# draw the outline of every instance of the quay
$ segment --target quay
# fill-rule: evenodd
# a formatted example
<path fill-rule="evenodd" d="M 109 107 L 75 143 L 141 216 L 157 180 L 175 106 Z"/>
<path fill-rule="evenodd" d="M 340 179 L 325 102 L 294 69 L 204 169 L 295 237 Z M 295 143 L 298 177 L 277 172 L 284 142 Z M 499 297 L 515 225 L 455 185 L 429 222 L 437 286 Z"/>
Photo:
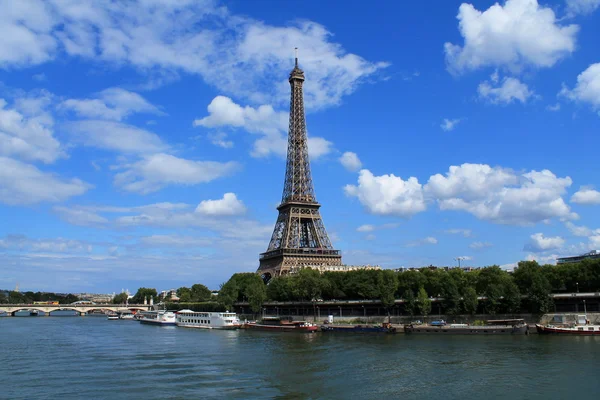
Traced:
<path fill-rule="evenodd" d="M 90 311 L 108 311 L 112 312 L 135 311 L 148 311 L 152 309 L 153 305 L 143 304 L 88 304 L 84 305 L 68 304 L 49 305 L 39 304 L 0 304 L 0 314 L 4 314 L 7 316 L 13 316 L 20 311 L 24 311 L 35 310 L 43 312 L 45 316 L 50 316 L 53 311 L 74 311 L 79 313 L 79 315 L 83 316 L 87 315 Z"/>

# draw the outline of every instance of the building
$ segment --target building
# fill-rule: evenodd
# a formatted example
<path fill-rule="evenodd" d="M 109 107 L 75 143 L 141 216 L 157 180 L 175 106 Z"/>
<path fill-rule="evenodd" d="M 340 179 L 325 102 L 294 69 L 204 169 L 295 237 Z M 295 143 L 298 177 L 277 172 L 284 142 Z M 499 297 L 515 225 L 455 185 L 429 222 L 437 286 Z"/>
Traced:
<path fill-rule="evenodd" d="M 288 273 L 291 274 L 297 273 L 304 268 L 308 268 L 317 270 L 321 273 L 328 272 L 347 272 L 361 270 L 379 270 L 383 269 L 379 266 L 373 265 L 312 265 L 314 266 L 294 267 L 290 268 Z"/>
<path fill-rule="evenodd" d="M 320 268 L 342 266 L 341 251 L 333 249 L 319 212 L 320 205 L 316 200 L 311 174 L 308 151 L 308 145 L 303 98 L 304 72 L 298 67 L 298 60 L 296 56 L 295 65 L 289 76 L 291 91 L 287 156 L 284 187 L 281 204 L 277 207 L 279 214 L 267 250 L 259 256 L 260 265 L 257 271 L 267 283 L 273 277 L 287 274 L 293 269 L 308 267 Z"/>
<path fill-rule="evenodd" d="M 573 263 L 580 262 L 584 260 L 600 260 L 600 250 L 593 250 L 589 252 L 578 256 L 573 256 L 569 257 L 557 258 L 557 264 Z"/>

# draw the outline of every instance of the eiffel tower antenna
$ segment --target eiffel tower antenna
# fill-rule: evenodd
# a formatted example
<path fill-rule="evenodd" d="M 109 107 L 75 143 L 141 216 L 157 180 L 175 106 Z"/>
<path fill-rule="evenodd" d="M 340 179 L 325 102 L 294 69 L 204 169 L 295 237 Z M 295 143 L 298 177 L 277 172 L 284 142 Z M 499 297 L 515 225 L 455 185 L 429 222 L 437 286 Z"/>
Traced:
<path fill-rule="evenodd" d="M 342 266 L 340 250 L 334 250 L 326 231 L 319 212 L 320 205 L 316 200 L 310 168 L 303 97 L 304 72 L 299 68 L 296 48 L 295 66 L 289 76 L 291 92 L 288 142 L 285 178 L 281 204 L 277 207 L 279 214 L 267 251 L 260 255 L 260 263 L 258 271 L 266 282 L 274 277 L 294 272 L 295 268 L 332 266 Z"/>

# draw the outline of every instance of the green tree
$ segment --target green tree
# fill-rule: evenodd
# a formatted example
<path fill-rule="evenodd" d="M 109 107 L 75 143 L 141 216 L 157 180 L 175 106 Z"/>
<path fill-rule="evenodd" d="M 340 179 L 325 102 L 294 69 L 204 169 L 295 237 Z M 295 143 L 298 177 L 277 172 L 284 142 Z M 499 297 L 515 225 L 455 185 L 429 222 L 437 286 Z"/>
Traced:
<path fill-rule="evenodd" d="M 549 311 L 553 308 L 553 301 L 550 297 L 551 289 L 551 285 L 537 262 L 532 261 L 519 262 L 514 274 L 515 283 L 517 284 L 521 292 L 526 294 L 533 313 L 545 313 Z"/>
<path fill-rule="evenodd" d="M 444 307 L 447 313 L 451 315 L 455 315 L 460 313 L 461 305 L 461 296 L 459 290 L 459 288 L 453 278 L 448 274 L 447 278 L 441 282 L 441 294 L 444 299 Z"/>
<path fill-rule="evenodd" d="M 473 315 L 476 313 L 478 306 L 478 296 L 476 291 L 474 287 L 469 286 L 465 288 L 463 292 L 462 305 L 463 310 L 467 313 Z"/>
<path fill-rule="evenodd" d="M 135 304 L 143 304 L 145 297 L 149 302 L 152 298 L 154 300 L 152 301 L 157 301 L 158 295 L 156 289 L 152 288 L 146 288 L 142 287 L 137 290 L 137 291 L 135 295 L 131 299 L 130 303 Z"/>
<path fill-rule="evenodd" d="M 290 281 L 289 277 L 277 277 L 270 280 L 267 289 L 267 298 L 274 301 L 290 301 L 293 297 L 291 292 Z"/>
<path fill-rule="evenodd" d="M 114 304 L 125 304 L 127 301 L 128 297 L 127 293 L 123 292 L 123 293 L 118 294 L 113 297 L 112 302 Z"/>
<path fill-rule="evenodd" d="M 0 291 L 0 304 L 4 304 L 8 303 L 8 297 L 5 293 L 4 291 Z"/>
<path fill-rule="evenodd" d="M 382 304 L 386 309 L 386 310 L 389 315 L 389 308 L 395 306 L 395 295 L 398 285 L 398 280 L 397 275 L 394 271 L 390 270 L 382 270 L 378 275 L 377 279 L 377 283 L 379 294 L 379 298 Z"/>
<path fill-rule="evenodd" d="M 191 297 L 193 302 L 203 302 L 211 300 L 212 293 L 211 292 L 205 285 L 199 284 L 194 284 L 191 288 Z"/>
<path fill-rule="evenodd" d="M 505 281 L 504 294 L 504 301 L 507 313 L 519 313 L 521 306 L 521 294 L 518 287 L 512 279 Z"/>
<path fill-rule="evenodd" d="M 419 290 L 417 298 L 417 304 L 420 314 L 424 316 L 424 317 L 428 315 L 431 311 L 432 304 L 425 289 L 422 286 Z"/>
<path fill-rule="evenodd" d="M 319 271 L 308 268 L 304 268 L 297 272 L 299 273 L 291 278 L 297 283 L 298 294 L 301 300 L 314 301 L 321 297 L 321 275 Z"/>
<path fill-rule="evenodd" d="M 406 312 L 408 312 L 411 317 L 415 314 L 416 310 L 416 300 L 413 292 L 411 289 L 407 289 L 403 294 L 404 306 Z"/>
<path fill-rule="evenodd" d="M 191 302 L 192 300 L 192 292 L 190 288 L 186 287 L 181 287 L 176 290 L 177 297 L 178 296 L 179 297 L 179 301 L 182 302 Z"/>
<path fill-rule="evenodd" d="M 252 282 L 247 285 L 245 289 L 245 295 L 248 299 L 251 310 L 255 313 L 259 313 L 267 297 L 266 290 L 266 286 L 261 278 L 257 275 L 258 280 Z"/>

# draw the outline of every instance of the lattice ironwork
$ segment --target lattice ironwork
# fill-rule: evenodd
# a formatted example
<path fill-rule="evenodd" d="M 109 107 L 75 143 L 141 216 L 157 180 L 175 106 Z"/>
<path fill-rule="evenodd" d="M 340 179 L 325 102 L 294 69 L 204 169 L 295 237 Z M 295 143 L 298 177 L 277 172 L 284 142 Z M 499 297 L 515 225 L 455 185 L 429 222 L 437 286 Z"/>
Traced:
<path fill-rule="evenodd" d="M 289 78 L 291 91 L 288 144 L 285 180 L 281 204 L 278 208 L 279 214 L 267 251 L 261 254 L 259 270 L 263 275 L 276 276 L 287 272 L 290 268 L 314 265 L 341 265 L 341 256 L 339 251 L 333 249 L 319 212 L 320 205 L 316 201 L 310 168 L 303 97 L 304 72 L 298 67 L 298 58 Z"/>

